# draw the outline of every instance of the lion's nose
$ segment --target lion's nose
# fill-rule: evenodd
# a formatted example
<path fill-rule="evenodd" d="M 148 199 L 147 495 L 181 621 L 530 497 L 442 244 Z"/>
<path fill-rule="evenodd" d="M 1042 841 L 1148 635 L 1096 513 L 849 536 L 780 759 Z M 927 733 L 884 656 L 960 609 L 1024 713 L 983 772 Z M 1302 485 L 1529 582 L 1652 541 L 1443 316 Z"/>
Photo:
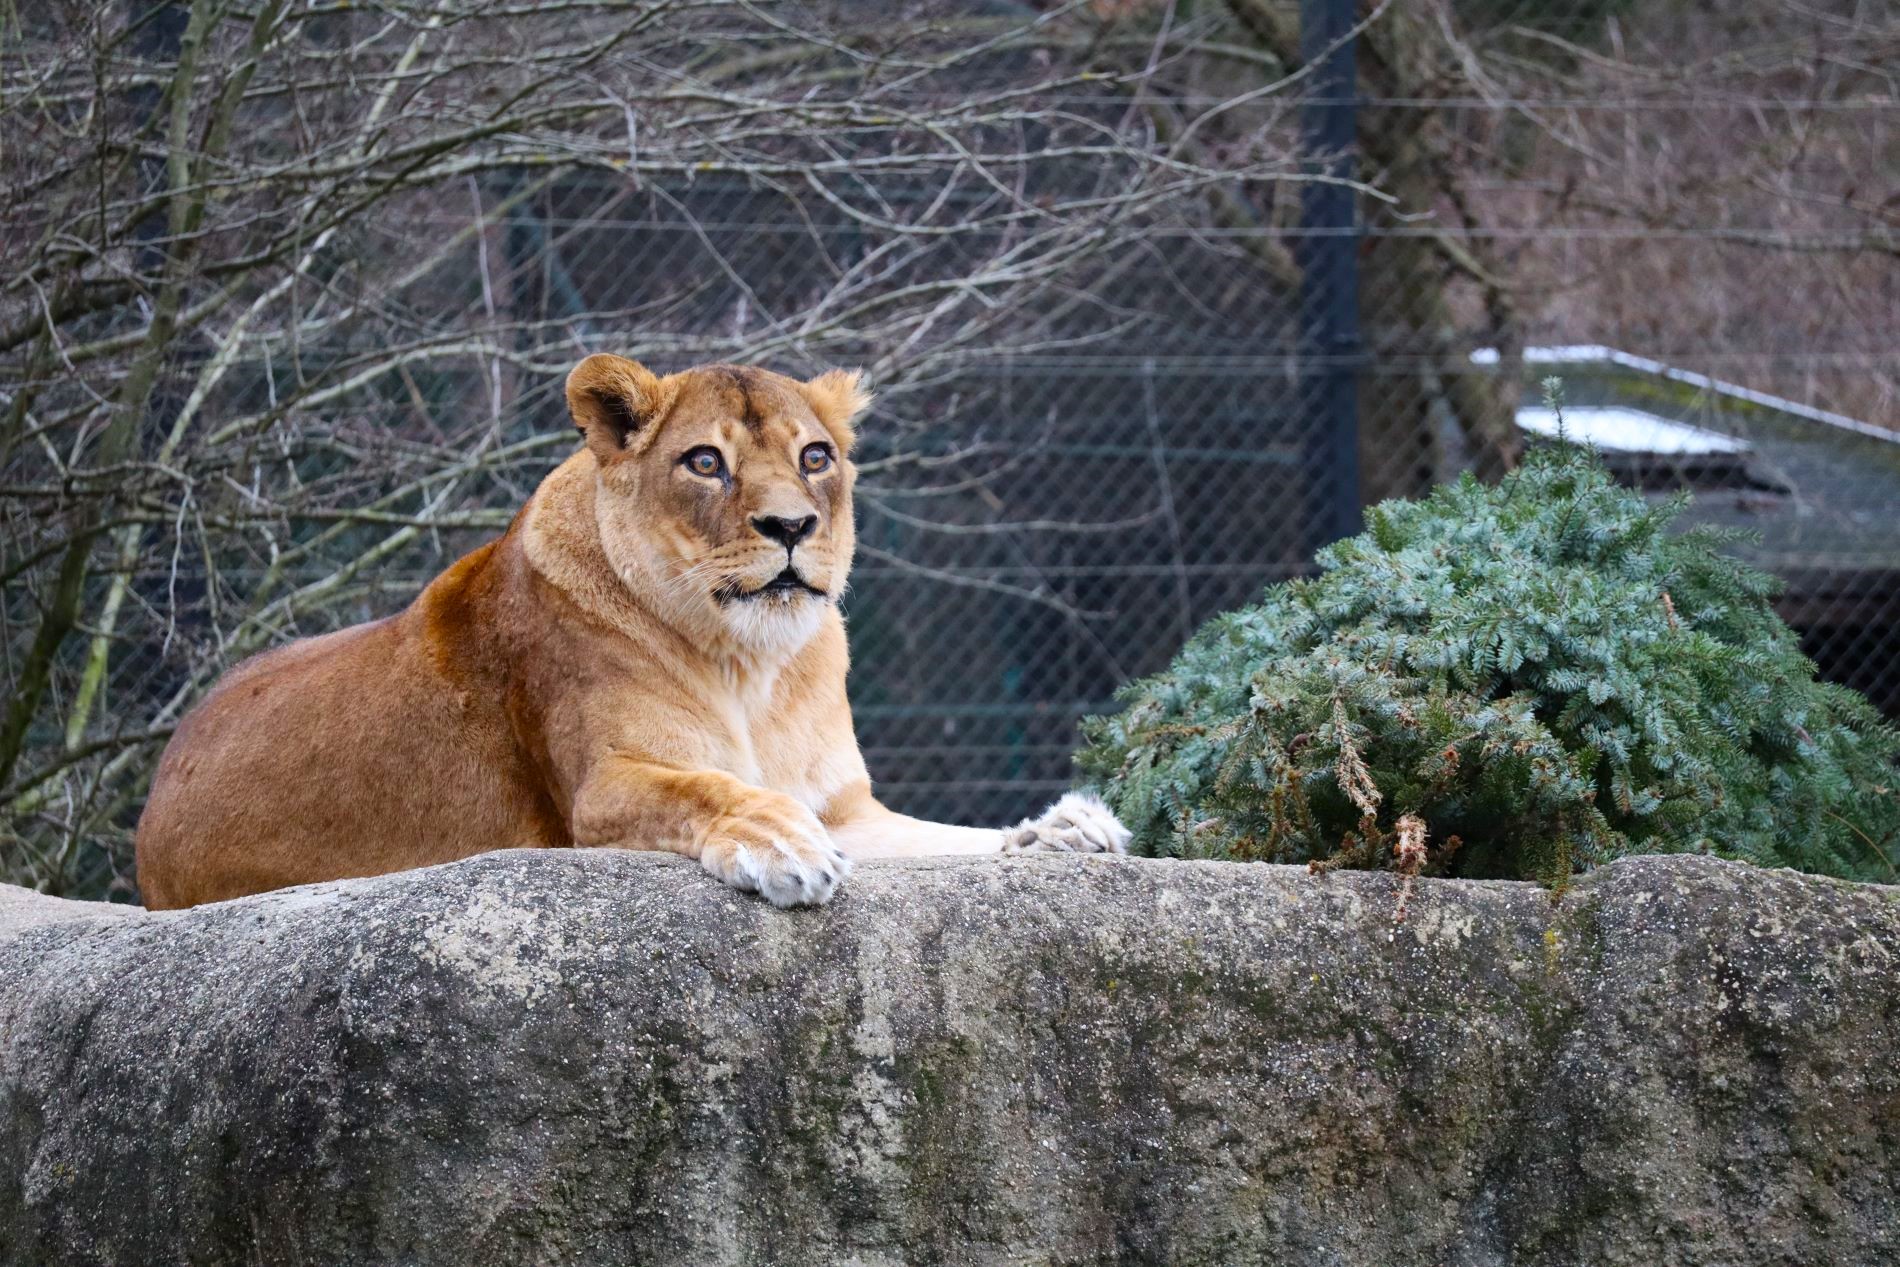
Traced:
<path fill-rule="evenodd" d="M 771 515 L 753 517 L 751 523 L 760 534 L 783 545 L 788 551 L 811 534 L 817 523 L 817 516 L 811 515 L 794 518 Z"/>

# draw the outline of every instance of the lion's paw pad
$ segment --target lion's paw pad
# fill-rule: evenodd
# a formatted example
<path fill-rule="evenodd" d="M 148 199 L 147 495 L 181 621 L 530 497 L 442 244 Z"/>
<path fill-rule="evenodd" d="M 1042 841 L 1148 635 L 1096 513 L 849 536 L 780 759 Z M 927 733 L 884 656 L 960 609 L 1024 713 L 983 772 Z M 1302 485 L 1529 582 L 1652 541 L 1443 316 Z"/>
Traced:
<path fill-rule="evenodd" d="M 1090 794 L 1070 792 L 1062 797 L 1041 815 L 1004 830 L 1003 852 L 1009 854 L 1038 852 L 1125 853 L 1132 834 L 1098 798 Z"/>

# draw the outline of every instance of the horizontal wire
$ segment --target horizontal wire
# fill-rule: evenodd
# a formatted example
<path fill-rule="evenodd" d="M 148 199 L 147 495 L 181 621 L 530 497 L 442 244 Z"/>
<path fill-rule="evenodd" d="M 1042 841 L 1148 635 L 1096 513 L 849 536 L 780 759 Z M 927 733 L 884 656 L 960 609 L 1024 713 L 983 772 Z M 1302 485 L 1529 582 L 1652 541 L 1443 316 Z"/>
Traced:
<path fill-rule="evenodd" d="M 1666 228 L 1643 226 L 1523 226 L 1479 227 L 1432 223 L 1416 225 L 1363 225 L 1356 227 L 1297 227 L 1228 228 L 1184 226 L 1130 227 L 1126 234 L 1143 239 L 1285 240 L 1351 237 L 1378 239 L 1451 238 L 1461 240 L 1672 240 L 1706 238 L 1743 246 L 1826 244 L 1857 232 L 1852 227 L 1795 232 L 1776 226 L 1697 226 Z M 677 233 L 690 239 L 702 232 L 757 232 L 808 240 L 813 232 L 834 232 L 855 237 L 901 236 L 899 229 L 870 232 L 855 222 L 598 219 L 583 217 L 534 217 L 534 223 L 560 229 L 587 228 Z M 1900 230 L 1888 230 L 1884 240 L 1868 242 L 1866 249 L 1885 251 L 1900 249 Z M 414 216 L 408 222 L 427 224 L 473 224 L 472 217 Z M 969 229 L 955 240 L 966 242 L 986 234 L 1003 235 L 1002 227 L 995 230 Z M 632 252 L 615 262 L 621 267 L 649 252 Z M 568 268 L 580 267 L 581 262 L 569 260 Z M 1490 185 L 1487 190 L 1514 187 Z"/>
<path fill-rule="evenodd" d="M 1323 105 L 1352 105 L 1377 108 L 1504 110 L 1542 109 L 1648 111 L 1726 110 L 1871 111 L 1893 111 L 1900 117 L 1900 98 L 1786 98 L 1764 97 L 1657 98 L 1539 97 L 1443 97 L 1303 96 L 1264 98 L 1278 104 Z M 1152 95 L 1168 104 L 1214 106 L 1231 104 L 1232 96 L 1156 93 Z M 1057 92 L 1050 96 L 1051 105 L 1127 105 L 1129 97 L 1093 96 L 1079 97 Z"/>

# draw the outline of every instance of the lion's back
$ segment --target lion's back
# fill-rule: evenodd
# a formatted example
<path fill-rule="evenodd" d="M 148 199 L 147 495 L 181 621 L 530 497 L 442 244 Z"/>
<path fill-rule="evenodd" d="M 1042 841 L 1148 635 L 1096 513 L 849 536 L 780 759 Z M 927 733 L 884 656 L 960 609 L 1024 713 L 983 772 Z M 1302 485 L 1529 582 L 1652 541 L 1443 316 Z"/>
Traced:
<path fill-rule="evenodd" d="M 235 666 L 183 720 L 162 756 L 137 833 L 137 866 L 142 897 L 151 908 L 183 906 L 296 884 L 421 866 L 511 844 L 551 843 L 545 831 L 522 832 L 521 794 L 508 795 L 517 755 L 492 697 L 443 680 L 416 637 L 407 614 L 278 647 Z"/>

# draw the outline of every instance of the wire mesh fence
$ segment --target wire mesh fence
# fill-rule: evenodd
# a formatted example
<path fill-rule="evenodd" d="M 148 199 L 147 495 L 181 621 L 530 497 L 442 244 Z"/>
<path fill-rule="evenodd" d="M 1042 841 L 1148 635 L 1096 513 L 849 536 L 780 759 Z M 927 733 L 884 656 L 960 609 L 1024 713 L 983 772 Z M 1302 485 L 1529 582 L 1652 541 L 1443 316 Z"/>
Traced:
<path fill-rule="evenodd" d="M 1416 494 L 1465 470 L 1495 478 L 1546 430 L 1535 382 L 1564 377 L 1573 432 L 1656 496 L 1690 488 L 1701 520 L 1752 529 L 1751 553 L 1787 581 L 1784 609 L 1825 671 L 1899 712 L 1900 506 L 1896 98 L 1877 55 L 1900 30 L 1885 5 L 1750 3 L 1747 22 L 1694 6 L 1441 0 L 1410 6 L 1263 0 L 911 6 L 897 25 L 882 6 L 696 3 L 267 5 L 252 11 L 136 0 L 21 17 L 5 61 L 8 166 L 0 327 L 4 374 L 4 643 L 10 697 L 0 759 L 10 877 L 69 892 L 128 892 L 130 834 L 160 743 L 223 668 L 270 645 L 394 612 L 455 556 L 497 533 L 574 440 L 561 410 L 562 377 L 587 351 L 616 350 L 662 371 L 725 360 L 800 372 L 863 363 L 880 395 L 858 452 L 860 548 L 848 601 L 857 728 L 881 796 L 899 810 L 959 822 L 1013 821 L 1071 783 L 1077 721 L 1168 660 L 1200 622 L 1303 570 L 1368 500 Z"/>

